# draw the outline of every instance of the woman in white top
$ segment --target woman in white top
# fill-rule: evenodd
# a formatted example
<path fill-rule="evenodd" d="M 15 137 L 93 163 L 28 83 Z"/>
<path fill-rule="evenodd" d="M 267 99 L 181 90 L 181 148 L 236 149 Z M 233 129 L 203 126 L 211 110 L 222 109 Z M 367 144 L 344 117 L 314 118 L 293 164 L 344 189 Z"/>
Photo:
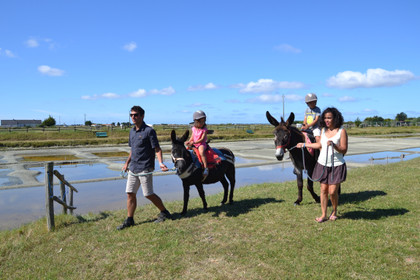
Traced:
<path fill-rule="evenodd" d="M 324 110 L 321 116 L 321 121 L 320 125 L 322 129 L 320 143 L 304 144 L 306 143 L 298 143 L 297 148 L 306 147 L 317 149 L 321 149 L 320 154 L 312 175 L 313 179 L 321 183 L 321 195 L 320 193 L 322 215 L 315 220 L 320 223 L 329 220 L 337 220 L 338 190 L 341 182 L 345 181 L 347 172 L 347 168 L 344 158 L 348 148 L 348 137 L 345 129 L 342 127 L 344 120 L 341 113 L 335 108 L 331 107 Z M 330 195 L 330 199 L 332 204 L 333 210 L 329 218 L 327 217 L 328 195 Z"/>

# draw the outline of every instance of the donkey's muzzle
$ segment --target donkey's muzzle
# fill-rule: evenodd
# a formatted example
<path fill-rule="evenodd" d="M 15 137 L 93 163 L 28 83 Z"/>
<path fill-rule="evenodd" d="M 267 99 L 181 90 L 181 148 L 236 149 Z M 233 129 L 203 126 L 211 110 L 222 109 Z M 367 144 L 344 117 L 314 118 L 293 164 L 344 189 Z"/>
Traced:
<path fill-rule="evenodd" d="M 282 160 L 284 156 L 284 152 L 283 148 L 277 148 L 276 151 L 275 155 L 277 159 L 277 160 L 281 161 Z"/>

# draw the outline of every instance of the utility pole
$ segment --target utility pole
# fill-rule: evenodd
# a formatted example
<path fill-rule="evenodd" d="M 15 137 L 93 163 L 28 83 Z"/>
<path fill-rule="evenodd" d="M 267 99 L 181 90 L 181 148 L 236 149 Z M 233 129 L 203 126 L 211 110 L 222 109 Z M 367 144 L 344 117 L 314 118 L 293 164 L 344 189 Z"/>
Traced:
<path fill-rule="evenodd" d="M 285 105 L 284 98 L 285 98 L 284 94 L 282 94 L 282 98 L 283 108 L 283 120 L 285 116 L 284 113 Z"/>

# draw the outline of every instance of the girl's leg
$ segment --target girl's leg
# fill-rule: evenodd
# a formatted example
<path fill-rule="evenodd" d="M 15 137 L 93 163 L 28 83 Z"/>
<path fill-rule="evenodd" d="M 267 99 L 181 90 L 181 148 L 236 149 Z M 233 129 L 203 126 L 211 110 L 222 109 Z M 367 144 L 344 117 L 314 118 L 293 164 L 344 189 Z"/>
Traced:
<path fill-rule="evenodd" d="M 202 159 L 202 160 L 204 167 L 204 168 L 208 168 L 207 163 L 207 161 L 205 153 L 205 147 L 206 146 L 202 145 L 198 147 L 199 152 Z"/>
<path fill-rule="evenodd" d="M 333 216 L 335 217 L 337 215 L 338 199 L 338 190 L 339 184 L 335 184 L 337 185 L 329 185 L 329 189 L 328 190 L 330 197 L 333 209 L 331 216 Z"/>
<path fill-rule="evenodd" d="M 320 198 L 321 202 L 321 206 L 322 216 L 317 219 L 318 220 L 325 220 L 327 219 L 327 215 L 328 197 L 328 193 L 329 185 L 324 183 L 321 183 Z"/>

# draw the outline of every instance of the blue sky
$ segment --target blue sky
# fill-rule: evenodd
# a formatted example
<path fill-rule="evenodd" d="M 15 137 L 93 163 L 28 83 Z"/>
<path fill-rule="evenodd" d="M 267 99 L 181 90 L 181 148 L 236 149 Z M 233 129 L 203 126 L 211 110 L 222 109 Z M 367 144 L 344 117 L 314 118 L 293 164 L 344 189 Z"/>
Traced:
<path fill-rule="evenodd" d="M 146 123 L 189 123 L 195 110 L 202 109 L 208 114 L 207 123 L 268 123 L 264 115 L 267 110 L 279 118 L 283 113 L 283 95 L 285 116 L 294 111 L 297 120 L 302 120 L 305 108 L 304 97 L 309 92 L 317 93 L 320 110 L 333 105 L 341 111 L 346 121 L 375 116 L 394 119 L 398 113 L 404 112 L 410 117 L 420 117 L 418 97 L 420 92 L 420 1 L 265 1 L 218 1 L 105 1 L 49 1 L 2 1 L 0 11 L 0 119 L 46 119 L 51 114 L 59 124 L 82 124 L 86 119 L 96 123 L 127 122 L 130 107 L 138 104 L 146 110 Z"/>

